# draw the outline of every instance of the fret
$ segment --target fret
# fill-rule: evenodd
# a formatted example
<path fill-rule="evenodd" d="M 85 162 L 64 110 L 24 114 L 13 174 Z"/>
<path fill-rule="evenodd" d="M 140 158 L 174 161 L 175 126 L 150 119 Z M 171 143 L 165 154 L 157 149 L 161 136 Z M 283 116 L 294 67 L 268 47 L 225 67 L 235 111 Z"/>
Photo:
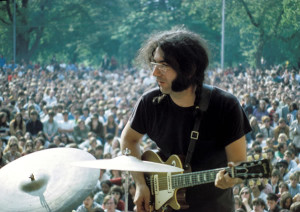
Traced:
<path fill-rule="evenodd" d="M 213 172 L 210 173 L 211 181 L 213 179 L 214 181 L 215 177 L 215 173 Z"/>
<path fill-rule="evenodd" d="M 199 185 L 207 183 L 210 183 L 215 181 L 216 175 L 221 169 L 214 169 L 216 170 L 204 171 L 203 171 L 188 173 L 183 174 L 175 175 L 172 176 L 172 187 L 175 188 L 179 188 L 191 186 Z"/>

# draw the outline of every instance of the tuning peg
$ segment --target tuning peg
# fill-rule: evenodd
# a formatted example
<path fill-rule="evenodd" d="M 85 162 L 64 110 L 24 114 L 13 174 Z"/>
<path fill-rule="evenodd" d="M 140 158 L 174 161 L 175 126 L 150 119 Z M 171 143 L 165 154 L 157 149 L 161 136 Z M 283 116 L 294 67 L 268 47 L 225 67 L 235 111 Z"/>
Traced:
<path fill-rule="evenodd" d="M 267 153 L 262 153 L 262 157 L 265 159 L 267 159 Z"/>
<path fill-rule="evenodd" d="M 261 181 L 259 179 L 256 181 L 256 185 L 259 185 L 257 186 L 261 185 Z"/>

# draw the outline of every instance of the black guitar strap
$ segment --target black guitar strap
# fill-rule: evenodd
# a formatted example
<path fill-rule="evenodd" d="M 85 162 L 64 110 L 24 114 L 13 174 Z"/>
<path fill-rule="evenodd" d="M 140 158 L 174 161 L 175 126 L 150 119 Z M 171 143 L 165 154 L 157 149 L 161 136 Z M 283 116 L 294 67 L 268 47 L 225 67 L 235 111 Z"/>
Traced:
<path fill-rule="evenodd" d="M 205 84 L 203 84 L 201 95 L 200 102 L 195 105 L 197 105 L 195 108 L 195 121 L 193 129 L 191 132 L 190 139 L 190 141 L 187 153 L 185 160 L 184 169 L 188 169 L 190 167 L 190 163 L 194 150 L 197 139 L 198 141 L 199 136 L 199 132 L 201 121 L 203 116 L 203 112 L 205 112 L 208 108 L 211 96 L 212 90 L 213 90 L 213 86 Z"/>

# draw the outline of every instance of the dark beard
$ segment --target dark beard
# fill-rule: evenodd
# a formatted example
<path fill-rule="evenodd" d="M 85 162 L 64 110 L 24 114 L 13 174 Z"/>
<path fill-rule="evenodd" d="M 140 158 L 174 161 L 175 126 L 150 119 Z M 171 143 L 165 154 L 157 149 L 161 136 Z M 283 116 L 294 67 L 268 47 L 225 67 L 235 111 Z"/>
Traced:
<path fill-rule="evenodd" d="M 175 79 L 174 79 L 172 83 L 171 88 L 174 92 L 180 92 L 186 89 L 192 84 L 190 80 L 183 76 L 178 74 Z"/>

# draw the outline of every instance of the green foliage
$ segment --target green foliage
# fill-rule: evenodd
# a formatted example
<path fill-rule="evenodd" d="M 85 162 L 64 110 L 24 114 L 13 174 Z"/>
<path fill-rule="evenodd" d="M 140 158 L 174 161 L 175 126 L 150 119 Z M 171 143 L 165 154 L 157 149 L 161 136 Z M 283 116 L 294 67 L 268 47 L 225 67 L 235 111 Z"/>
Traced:
<path fill-rule="evenodd" d="M 222 8 L 222 0 L 213 0 L 209 1 L 197 0 L 192 1 L 186 0 L 93 0 L 86 1 L 82 0 L 66 0 L 62 1 L 56 0 L 16 0 L 17 8 L 17 61 L 26 60 L 40 61 L 47 64 L 54 54 L 59 61 L 86 62 L 98 66 L 104 54 L 116 57 L 120 64 L 131 65 L 135 56 L 143 41 L 154 32 L 169 29 L 175 26 L 184 26 L 202 35 L 208 42 L 211 52 L 212 64 L 218 65 L 220 60 Z M 241 63 L 247 64 L 259 68 L 261 57 L 265 59 L 268 67 L 288 61 L 295 67 L 299 61 L 300 49 L 299 31 L 300 27 L 300 0 L 226 0 L 225 51 L 225 66 L 235 66 Z M 13 52 L 12 25 L 13 1 L 0 1 L 0 53 L 5 55 L 7 59 L 11 59 Z"/>

